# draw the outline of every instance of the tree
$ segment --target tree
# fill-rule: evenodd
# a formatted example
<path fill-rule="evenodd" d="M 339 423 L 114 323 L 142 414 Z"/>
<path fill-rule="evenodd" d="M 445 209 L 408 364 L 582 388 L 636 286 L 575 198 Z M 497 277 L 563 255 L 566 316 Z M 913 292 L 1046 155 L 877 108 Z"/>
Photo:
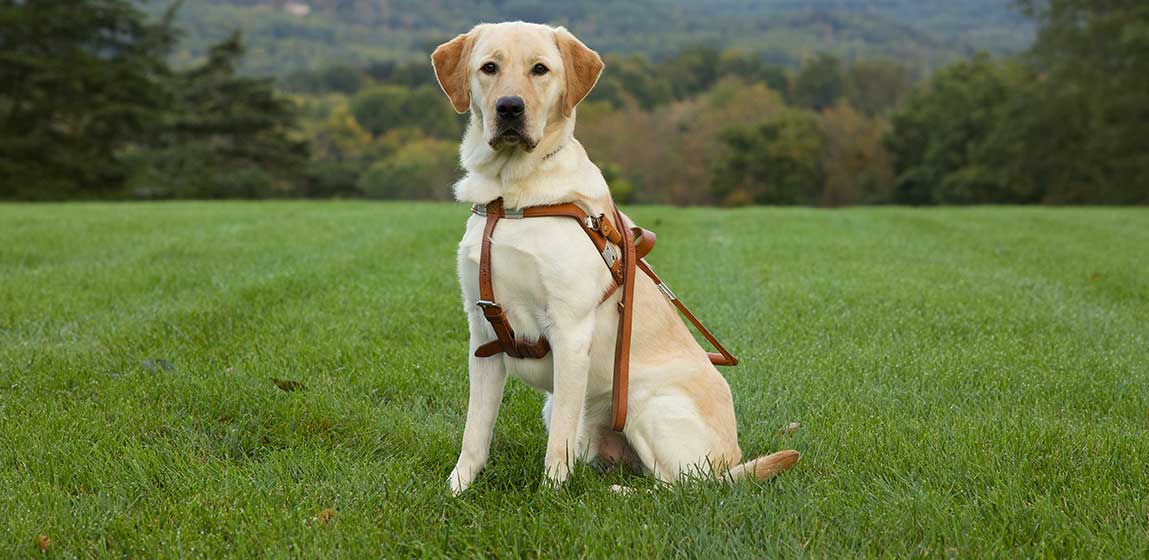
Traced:
<path fill-rule="evenodd" d="M 413 89 L 397 86 L 377 86 L 362 90 L 351 101 L 351 112 L 362 127 L 377 137 L 390 130 L 402 128 L 416 128 L 431 136 L 443 138 L 457 138 L 462 132 L 461 120 L 447 107 L 442 94 L 437 88 L 426 86 Z"/>
<path fill-rule="evenodd" d="M 667 103 L 648 111 L 630 105 L 615 112 L 604 102 L 580 104 L 578 139 L 585 145 L 593 160 L 603 168 L 611 168 L 608 180 L 623 179 L 632 185 L 635 201 L 682 204 L 708 204 L 716 201 L 709 187 L 713 180 L 714 161 L 721 158 L 726 148 L 720 139 L 726 129 L 760 121 L 785 111 L 781 95 L 762 84 L 748 84 L 735 78 L 725 78 L 708 91 L 692 99 Z"/>
<path fill-rule="evenodd" d="M 375 163 L 360 179 L 360 188 L 368 197 L 388 199 L 409 199 L 450 200 L 453 184 L 461 175 L 458 166 L 458 147 L 455 142 L 427 138 L 406 143 L 394 154 Z"/>
<path fill-rule="evenodd" d="M 788 80 L 783 66 L 768 63 L 762 56 L 735 50 L 724 51 L 719 61 L 718 73 L 720 77 L 734 77 L 749 83 L 760 82 L 765 84 L 772 90 L 785 93 L 788 85 Z"/>
<path fill-rule="evenodd" d="M 129 0 L 90 0 L 79 1 L 7 1 L 0 4 L 0 197 L 38 198 L 91 197 L 119 193 L 128 172 L 121 159 L 121 152 L 152 126 L 165 102 L 163 82 L 168 73 L 164 58 L 173 37 L 167 18 L 159 24 L 149 24 Z"/>
<path fill-rule="evenodd" d="M 206 61 L 186 71 L 175 73 L 168 83 L 170 106 L 162 125 L 158 126 L 150 142 L 133 154 L 138 170 L 133 182 L 142 195 L 167 197 L 260 197 L 298 194 L 308 156 L 307 145 L 296 137 L 296 109 L 290 101 L 276 94 L 270 80 L 239 77 L 235 73 L 245 50 L 238 32 L 212 48 Z"/>
<path fill-rule="evenodd" d="M 839 59 L 829 54 L 819 53 L 818 55 L 803 62 L 792 84 L 792 98 L 795 103 L 801 106 L 818 110 L 828 107 L 838 100 L 844 93 L 844 80 Z"/>
<path fill-rule="evenodd" d="M 1038 202 L 1041 198 L 1041 191 L 1026 163 L 1029 157 L 1016 131 L 1028 130 L 1027 106 L 1031 105 L 1025 85 L 1027 78 L 1022 70 L 1013 65 L 1000 64 L 984 53 L 946 68 L 909 96 L 892 118 L 893 127 L 885 142 L 893 157 L 897 172 L 895 201 L 906 204 L 969 204 Z"/>
<path fill-rule="evenodd" d="M 721 139 L 727 149 L 717 163 L 712 189 L 716 199 L 725 204 L 814 204 L 818 202 L 822 181 L 822 172 L 819 159 L 824 146 L 816 117 L 807 111 L 789 110 L 759 124 L 728 129 Z"/>
<path fill-rule="evenodd" d="M 1038 157 L 1053 167 L 1045 195 L 1051 202 L 1149 203 L 1149 151 L 1144 147 L 1149 134 L 1149 16 L 1149 3 L 1138 0 L 1016 0 L 1024 12 L 1037 19 L 1040 27 L 1036 40 L 1028 53 L 1028 60 L 1042 77 L 1038 90 L 1038 100 L 1048 117 L 1039 136 L 1035 136 Z"/>
<path fill-rule="evenodd" d="M 306 93 L 327 93 L 334 92 L 346 94 L 354 94 L 362 87 L 364 80 L 363 72 L 356 68 L 343 64 L 337 64 L 313 71 L 304 70 L 291 73 L 283 80 L 282 84 L 285 89 L 293 92 Z"/>
<path fill-rule="evenodd" d="M 909 69 L 892 61 L 880 60 L 860 60 L 853 63 L 847 71 L 845 79 L 845 96 L 852 106 L 871 116 L 883 115 L 896 106 L 912 87 L 913 79 Z"/>
<path fill-rule="evenodd" d="M 616 109 L 632 104 L 645 109 L 650 109 L 658 105 L 673 100 L 674 96 L 670 81 L 659 75 L 655 66 L 642 55 L 627 55 L 607 54 L 604 61 L 609 71 L 603 73 L 595 87 L 591 92 L 588 101 L 609 101 Z"/>
<path fill-rule="evenodd" d="M 882 143 L 886 127 L 884 121 L 868 117 L 845 102 L 840 103 L 822 112 L 820 122 L 824 148 L 821 155 L 821 167 L 823 171 L 824 181 L 818 203 L 824 206 L 839 206 L 857 204 L 878 204 L 890 202 L 892 198 L 893 170 L 889 155 Z"/>
<path fill-rule="evenodd" d="M 673 94 L 677 99 L 686 99 L 709 88 L 718 81 L 718 75 L 720 53 L 716 49 L 705 47 L 694 47 L 682 51 L 658 64 L 658 73 L 670 83 Z"/>

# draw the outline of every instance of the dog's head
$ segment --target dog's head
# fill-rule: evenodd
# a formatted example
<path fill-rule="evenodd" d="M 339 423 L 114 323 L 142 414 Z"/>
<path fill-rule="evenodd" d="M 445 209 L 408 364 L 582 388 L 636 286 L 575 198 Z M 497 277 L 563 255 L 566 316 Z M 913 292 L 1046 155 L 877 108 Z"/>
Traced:
<path fill-rule="evenodd" d="M 571 117 L 575 107 L 592 89 L 603 68 L 603 62 L 597 53 L 587 47 L 565 29 L 521 22 L 483 24 L 439 46 L 431 55 L 437 79 L 456 111 L 462 113 L 469 109 L 479 118 L 487 144 L 494 150 L 533 149 L 541 139 L 548 122 Z"/>

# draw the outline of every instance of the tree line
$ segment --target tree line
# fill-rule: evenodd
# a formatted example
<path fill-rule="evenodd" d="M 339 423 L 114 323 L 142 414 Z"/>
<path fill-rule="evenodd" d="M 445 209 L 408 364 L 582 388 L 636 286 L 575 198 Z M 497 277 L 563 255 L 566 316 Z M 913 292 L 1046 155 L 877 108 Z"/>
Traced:
<path fill-rule="evenodd" d="M 796 66 L 778 65 L 754 51 L 694 47 L 656 60 L 639 54 L 609 54 L 605 75 L 579 110 L 577 134 L 619 198 L 628 202 L 731 205 L 760 204 L 1139 204 L 1149 202 L 1149 93 L 1149 7 L 1134 1 L 1036 0 L 1018 3 L 1040 26 L 1034 46 L 1020 56 L 1000 58 L 981 53 L 926 76 L 891 59 L 847 60 L 825 53 L 809 56 Z M 238 35 L 216 44 L 202 62 L 178 70 L 166 62 L 179 37 L 168 16 L 151 24 L 126 0 L 85 0 L 62 7 L 36 2 L 4 5 L 0 17 L 0 196 L 19 199 L 237 197 L 293 196 L 449 199 L 451 183 L 458 177 L 457 144 L 466 120 L 452 113 L 425 60 L 332 66 L 290 74 L 275 84 L 236 73 L 244 51 Z"/>
<path fill-rule="evenodd" d="M 242 66 L 246 71 L 280 77 L 295 70 L 318 68 L 336 61 L 364 66 L 380 59 L 400 61 L 421 58 L 443 39 L 480 22 L 526 20 L 564 25 L 600 52 L 640 53 L 659 59 L 695 45 L 747 47 L 777 63 L 796 65 L 812 48 L 872 58 L 887 57 L 935 68 L 979 48 L 998 53 L 1021 51 L 1031 40 L 1032 26 L 1003 0 L 963 0 L 955 2 L 923 2 L 919 0 L 741 0 L 632 0 L 625 2 L 606 0 L 525 0 L 482 2 L 456 0 L 197 0 L 186 3 L 177 20 L 190 33 L 175 53 L 176 60 L 195 60 L 228 29 L 243 28 L 252 46 Z M 151 13 L 159 14 L 169 0 L 153 0 L 145 5 Z"/>
<path fill-rule="evenodd" d="M 242 77 L 235 72 L 244 52 L 239 35 L 233 35 L 213 46 L 203 61 L 188 68 L 174 69 L 166 60 L 180 38 L 171 21 L 178 3 L 157 22 L 150 22 L 132 1 L 118 0 L 51 1 L 29 0 L 0 3 L 0 197 L 14 199 L 120 198 L 129 197 L 257 197 L 296 194 L 298 177 L 304 173 L 308 160 L 307 141 L 296 133 L 297 109 L 294 103 L 276 92 L 272 81 Z"/>

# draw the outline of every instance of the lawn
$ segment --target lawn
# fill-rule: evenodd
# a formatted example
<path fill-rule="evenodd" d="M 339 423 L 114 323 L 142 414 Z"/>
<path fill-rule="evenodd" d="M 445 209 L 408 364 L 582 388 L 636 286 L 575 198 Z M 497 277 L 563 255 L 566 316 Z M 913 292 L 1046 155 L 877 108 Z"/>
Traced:
<path fill-rule="evenodd" d="M 541 486 L 546 434 L 539 417 L 542 397 L 515 381 L 508 385 L 489 468 L 463 498 L 449 498 L 445 481 L 457 454 L 466 408 L 466 328 L 454 272 L 453 250 L 468 212 L 462 205 L 336 202 L 0 205 L 0 557 L 39 557 L 38 535 L 47 535 L 49 557 L 464 557 L 468 556 L 627 557 L 1145 557 L 1149 554 L 1149 209 L 713 209 L 631 208 L 632 215 L 660 236 L 650 261 L 743 361 L 723 371 L 732 386 L 745 455 L 795 447 L 804 454 L 797 468 L 767 483 L 702 484 L 657 490 L 649 479 L 582 468 L 557 492 Z M 616 482 L 652 491 L 623 496 L 608 491 Z"/>

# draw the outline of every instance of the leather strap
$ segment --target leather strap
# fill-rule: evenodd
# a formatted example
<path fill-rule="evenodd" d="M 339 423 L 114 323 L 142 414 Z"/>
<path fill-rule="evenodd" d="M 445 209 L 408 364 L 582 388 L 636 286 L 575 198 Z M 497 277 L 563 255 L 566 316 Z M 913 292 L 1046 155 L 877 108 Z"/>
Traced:
<path fill-rule="evenodd" d="M 671 302 L 695 327 L 719 353 L 708 352 L 708 357 L 712 364 L 719 366 L 734 366 L 738 364 L 738 358 L 728 351 L 688 308 L 654 272 L 645 260 L 638 260 L 638 267 L 649 277 L 653 280 L 659 289 Z"/>
<path fill-rule="evenodd" d="M 482 240 L 479 270 L 480 300 L 477 304 L 482 308 L 485 317 L 495 331 L 497 340 L 483 345 L 476 349 L 475 356 L 480 357 L 489 357 L 501 351 L 514 358 L 542 358 L 550 351 L 549 343 L 541 337 L 536 342 L 517 338 L 502 308 L 495 302 L 492 283 L 491 262 L 491 246 L 493 232 L 499 220 L 504 214 L 501 197 L 487 205 L 486 222 Z"/>
<path fill-rule="evenodd" d="M 622 294 L 619 303 L 619 325 L 617 330 L 611 407 L 612 431 L 622 431 L 625 426 L 627 414 L 630 353 L 634 299 L 635 266 L 638 259 L 633 236 L 622 236 L 621 242 L 623 275 Z M 615 222 L 621 228 L 625 227 L 621 214 L 615 206 L 613 213 Z"/>
<path fill-rule="evenodd" d="M 549 344 L 542 336 L 535 342 L 516 337 L 502 308 L 494 300 L 491 267 L 491 250 L 492 236 L 499 220 L 504 218 L 565 217 L 577 220 L 602 257 L 611 272 L 614 283 L 605 293 L 600 302 L 606 302 L 620 287 L 623 293 L 619 301 L 619 323 L 617 332 L 612 389 L 611 428 L 620 432 L 626 424 L 630 354 L 634 301 L 634 286 L 636 267 L 649 276 L 668 299 L 703 335 L 720 352 L 707 354 L 714 365 L 736 365 L 738 361 L 673 293 L 643 259 L 653 248 L 656 238 L 654 233 L 636 226 L 628 229 L 618 207 L 613 207 L 611 220 L 604 215 L 591 216 L 578 205 L 571 203 L 533 207 L 507 212 L 500 197 L 484 206 L 474 205 L 471 212 L 487 218 L 482 239 L 479 271 L 480 297 L 479 305 L 496 334 L 497 339 L 477 347 L 476 357 L 491 357 L 501 352 L 515 358 L 538 359 L 549 354 Z"/>

